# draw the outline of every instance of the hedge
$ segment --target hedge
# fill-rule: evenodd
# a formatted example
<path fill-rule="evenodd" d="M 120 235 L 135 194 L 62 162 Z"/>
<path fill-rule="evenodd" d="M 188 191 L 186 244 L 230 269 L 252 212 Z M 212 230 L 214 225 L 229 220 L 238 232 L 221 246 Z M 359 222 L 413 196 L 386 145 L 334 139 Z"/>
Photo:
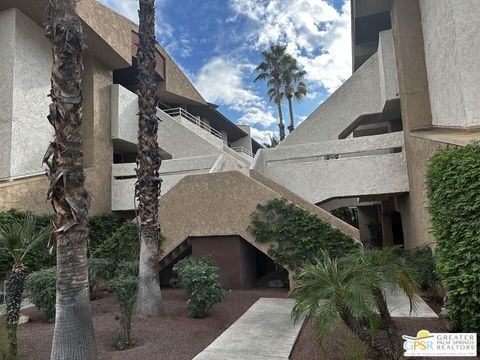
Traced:
<path fill-rule="evenodd" d="M 447 290 L 447 309 L 450 316 L 456 320 L 461 331 L 480 331 L 480 175 L 480 146 L 476 144 L 471 144 L 465 147 L 443 149 L 437 152 L 430 160 L 427 176 L 428 209 L 431 215 L 431 230 L 437 242 L 435 252 L 437 271 L 444 286 Z"/>
<path fill-rule="evenodd" d="M 278 246 L 269 249 L 269 255 L 279 264 L 294 270 L 311 262 L 321 255 L 321 250 L 326 250 L 332 257 L 338 257 L 355 250 L 358 246 L 353 239 L 339 230 L 334 228 L 327 222 L 287 201 L 275 198 L 264 205 L 259 204 L 256 211 L 252 215 L 252 222 L 250 228 L 251 233 L 255 236 L 257 242 L 264 243 L 276 240 Z"/>

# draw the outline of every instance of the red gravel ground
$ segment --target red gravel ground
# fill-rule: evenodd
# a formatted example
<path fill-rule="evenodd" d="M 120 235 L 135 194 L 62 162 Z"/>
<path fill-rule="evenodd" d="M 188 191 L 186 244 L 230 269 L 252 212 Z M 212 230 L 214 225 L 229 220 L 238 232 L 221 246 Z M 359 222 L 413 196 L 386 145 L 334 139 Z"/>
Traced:
<path fill-rule="evenodd" d="M 115 316 L 117 309 L 116 301 L 112 294 L 104 293 L 100 294 L 100 299 L 92 301 L 92 311 L 98 351 L 100 359 L 130 360 L 189 360 L 205 348 L 244 313 L 253 304 L 261 297 L 286 297 L 286 289 L 269 289 L 239 290 L 226 292 L 224 301 L 213 306 L 208 317 L 201 319 L 191 319 L 187 316 L 184 291 L 177 289 L 164 289 L 162 292 L 166 314 L 160 318 L 152 319 L 134 324 L 133 337 L 136 343 L 133 348 L 123 351 L 118 351 L 113 348 L 112 334 L 118 326 Z M 22 312 L 31 316 L 31 322 L 19 326 L 19 359 L 38 360 L 44 360 L 49 359 L 50 349 L 53 332 L 53 325 L 46 322 L 42 314 L 37 309 L 29 309 Z"/>
<path fill-rule="evenodd" d="M 314 333 L 310 322 L 303 327 L 292 352 L 291 356 L 291 360 L 342 360 L 346 359 L 363 360 L 370 360 L 374 359 L 365 346 L 355 338 L 351 332 L 344 326 L 338 326 L 333 333 L 324 340 L 324 347 L 320 347 L 315 341 Z M 394 321 L 399 335 L 415 335 L 420 330 L 425 329 L 431 332 L 448 332 L 445 328 L 443 322 L 439 320 L 405 319 L 398 319 Z M 442 360 L 453 359 L 437 357 L 435 359 Z M 463 359 L 467 360 L 472 358 L 467 358 L 457 357 L 455 359 Z"/>

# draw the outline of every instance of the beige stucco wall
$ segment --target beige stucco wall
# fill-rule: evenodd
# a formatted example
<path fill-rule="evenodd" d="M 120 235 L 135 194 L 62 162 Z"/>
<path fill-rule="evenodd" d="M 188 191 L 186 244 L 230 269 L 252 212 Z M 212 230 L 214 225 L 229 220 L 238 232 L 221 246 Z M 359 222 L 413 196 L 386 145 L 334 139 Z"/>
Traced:
<path fill-rule="evenodd" d="M 427 76 L 424 52 L 424 48 L 419 5 L 418 0 L 392 0 L 392 26 L 397 63 L 401 103 L 402 119 L 405 137 L 405 148 L 407 160 L 407 166 L 409 177 L 409 194 L 399 198 L 399 205 L 401 212 L 405 243 L 406 248 L 412 248 L 425 243 L 430 243 L 434 240 L 429 232 L 430 220 L 426 205 L 425 174 L 428 159 L 433 153 L 439 144 L 412 137 L 411 131 L 431 126 L 431 115 Z"/>
<path fill-rule="evenodd" d="M 84 61 L 85 69 L 83 75 L 84 111 L 83 128 L 86 175 L 86 188 L 92 195 L 92 203 L 89 214 L 111 211 L 111 169 L 113 149 L 110 126 L 110 89 L 112 82 L 112 72 L 104 67 L 102 63 L 88 56 Z M 0 184 L 0 212 L 12 208 L 24 209 L 39 212 L 52 212 L 50 204 L 45 201 L 48 187 L 48 180 L 44 175 Z M 47 149 L 48 141 L 43 144 L 39 143 L 35 144 L 41 149 Z M 50 126 L 48 120 L 44 118 L 45 125 Z"/>
<path fill-rule="evenodd" d="M 480 35 L 478 37 L 480 12 L 480 2 L 476 0 L 420 0 L 420 5 L 428 79 L 433 124 L 441 126 L 480 126 L 480 74 L 478 70 L 480 66 Z"/>
<path fill-rule="evenodd" d="M 239 235 L 265 254 L 274 243 L 263 244 L 257 243 L 249 230 L 251 219 L 251 214 L 255 211 L 258 204 L 263 204 L 272 199 L 284 197 L 310 212 L 329 222 L 335 227 L 355 238 L 359 238 L 358 230 L 336 218 L 318 207 L 304 201 L 285 189 L 281 194 L 270 187 L 248 176 L 236 171 L 186 176 L 160 199 L 160 210 L 159 219 L 165 239 L 162 245 L 164 257 L 189 237 L 197 237 L 231 235 Z M 184 195 L 188 193 L 188 199 Z"/>
<path fill-rule="evenodd" d="M 436 241 L 430 232 L 430 216 L 427 208 L 428 204 L 425 182 L 425 175 L 427 170 L 430 157 L 439 149 L 446 146 L 446 144 L 434 141 L 427 140 L 410 136 L 409 143 L 409 151 L 412 155 L 412 160 L 409 164 L 409 171 L 411 175 L 409 181 L 410 191 L 408 195 L 399 197 L 399 206 L 402 217 L 402 221 L 405 244 L 407 248 L 413 248 L 425 244 L 432 244 Z"/>
<path fill-rule="evenodd" d="M 50 100 L 47 96 L 50 90 L 51 52 L 48 40 L 43 35 L 43 30 L 33 21 L 17 9 L 11 9 L 0 13 L 1 24 L 0 33 L 2 58 L 0 62 L 0 69 L 2 84 L 0 92 L 1 97 L 0 134 L 1 138 L 0 153 L 0 177 L 11 177 L 35 174 L 42 171 L 42 160 L 45 150 L 37 145 L 40 143 L 48 144 L 53 132 L 51 127 L 45 119 L 48 114 L 48 105 Z"/>

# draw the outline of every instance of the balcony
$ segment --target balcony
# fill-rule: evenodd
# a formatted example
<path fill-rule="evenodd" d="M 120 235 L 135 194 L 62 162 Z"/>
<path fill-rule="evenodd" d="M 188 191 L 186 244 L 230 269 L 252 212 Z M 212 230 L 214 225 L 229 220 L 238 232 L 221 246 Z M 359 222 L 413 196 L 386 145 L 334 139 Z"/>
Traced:
<path fill-rule="evenodd" d="M 182 108 L 166 109 L 165 111 L 157 109 L 157 117 L 161 122 L 158 133 L 160 147 L 175 158 L 196 156 L 200 153 L 212 153 L 216 151 L 210 148 L 212 144 L 216 149 L 223 149 L 223 141 L 221 133 Z M 118 84 L 113 84 L 111 94 L 111 110 L 112 131 L 111 135 L 115 145 L 119 147 L 125 147 L 131 150 L 132 146 L 136 146 L 138 133 L 138 98 L 136 94 Z"/>
<path fill-rule="evenodd" d="M 404 150 L 404 136 L 402 131 L 387 134 L 307 144 L 288 146 L 283 146 L 272 149 L 263 149 L 259 151 L 251 168 L 251 173 L 257 172 L 290 190 L 310 202 L 315 204 L 334 198 L 395 194 L 409 192 L 409 185 Z"/>

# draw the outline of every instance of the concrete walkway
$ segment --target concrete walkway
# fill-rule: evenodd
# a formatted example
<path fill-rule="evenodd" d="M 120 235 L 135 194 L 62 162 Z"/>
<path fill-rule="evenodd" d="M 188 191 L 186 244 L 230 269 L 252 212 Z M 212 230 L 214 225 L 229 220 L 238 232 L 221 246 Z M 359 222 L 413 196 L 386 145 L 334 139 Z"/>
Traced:
<path fill-rule="evenodd" d="M 193 359 L 196 360 L 246 360 L 269 359 L 273 360 L 288 359 L 302 326 L 302 321 L 295 324 L 291 318 L 291 311 L 295 303 L 294 299 L 261 298 L 251 307 L 243 315 L 204 350 Z"/>
<path fill-rule="evenodd" d="M 393 293 L 386 291 L 385 296 L 390 313 L 393 318 L 407 318 L 434 319 L 438 319 L 438 315 L 434 312 L 424 300 L 418 296 L 416 297 L 414 306 L 412 311 L 410 311 L 410 303 L 408 298 L 404 292 Z"/>

